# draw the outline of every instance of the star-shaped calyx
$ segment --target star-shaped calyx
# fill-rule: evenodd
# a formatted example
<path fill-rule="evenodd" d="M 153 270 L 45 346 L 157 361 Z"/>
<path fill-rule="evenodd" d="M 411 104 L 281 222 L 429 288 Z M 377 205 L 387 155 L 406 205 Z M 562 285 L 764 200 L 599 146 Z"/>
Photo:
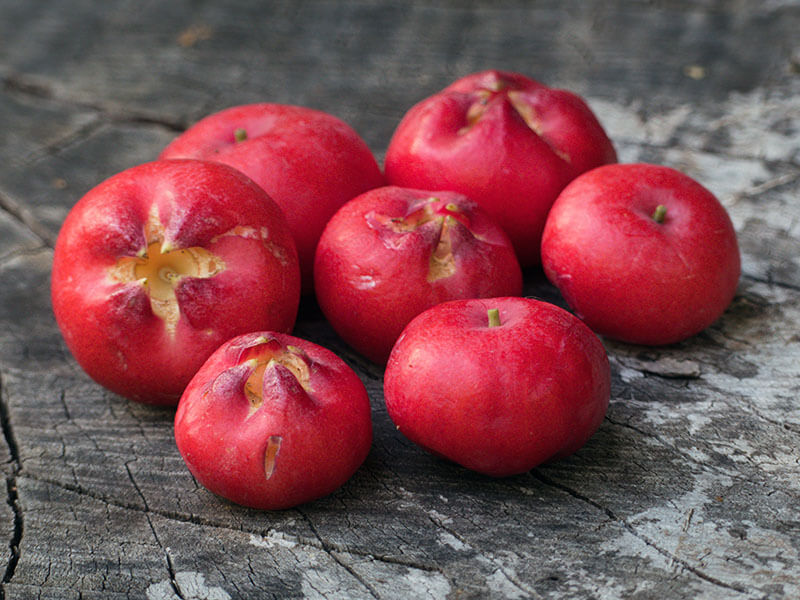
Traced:
<path fill-rule="evenodd" d="M 469 219 L 462 209 L 454 202 L 444 202 L 436 197 L 430 197 L 412 209 L 407 215 L 400 217 L 392 217 L 376 213 L 371 213 L 367 216 L 368 220 L 397 234 L 409 233 L 418 230 L 423 227 L 430 227 L 434 228 L 435 233 L 432 239 L 435 240 L 429 263 L 428 281 L 431 282 L 454 275 L 456 269 L 452 233 L 453 227 L 462 226 L 471 234 Z"/>
<path fill-rule="evenodd" d="M 176 248 L 166 239 L 164 226 L 159 217 L 157 207 L 153 205 L 144 228 L 145 245 L 136 256 L 121 256 L 111 269 L 110 275 L 114 281 L 124 284 L 136 282 L 144 288 L 149 297 L 153 314 L 162 319 L 168 332 L 173 336 L 180 318 L 180 307 L 175 290 L 184 278 L 210 278 L 224 270 L 225 264 L 221 259 L 204 248 L 197 246 L 182 248 Z"/>

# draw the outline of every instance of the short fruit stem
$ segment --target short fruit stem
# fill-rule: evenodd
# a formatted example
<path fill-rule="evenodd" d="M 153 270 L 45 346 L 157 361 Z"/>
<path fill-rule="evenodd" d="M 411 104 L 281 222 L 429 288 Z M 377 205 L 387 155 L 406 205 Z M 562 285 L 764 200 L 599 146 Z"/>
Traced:
<path fill-rule="evenodd" d="M 241 142 L 247 139 L 247 134 L 246 130 L 242 128 L 239 128 L 234 131 L 234 138 L 236 142 Z"/>
<path fill-rule="evenodd" d="M 663 223 L 667 210 L 666 206 L 662 205 L 658 205 L 654 211 L 652 215 L 653 220 L 657 223 Z"/>
<path fill-rule="evenodd" d="M 493 308 L 487 310 L 488 322 L 488 327 L 497 327 L 501 325 L 500 317 L 499 313 L 499 309 Z"/>

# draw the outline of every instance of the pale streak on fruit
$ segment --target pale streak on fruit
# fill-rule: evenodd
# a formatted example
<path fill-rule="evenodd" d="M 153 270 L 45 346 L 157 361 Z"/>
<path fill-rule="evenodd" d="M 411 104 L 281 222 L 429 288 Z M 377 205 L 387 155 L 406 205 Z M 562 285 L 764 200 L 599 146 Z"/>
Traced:
<path fill-rule="evenodd" d="M 365 290 L 374 289 L 378 285 L 378 281 L 374 275 L 368 274 L 362 274 L 353 279 L 353 285 L 358 289 Z"/>
<path fill-rule="evenodd" d="M 277 435 L 271 435 L 268 439 L 264 456 L 264 469 L 265 477 L 268 481 L 272 476 L 275 469 L 276 461 L 282 442 L 282 437 Z"/>
<path fill-rule="evenodd" d="M 225 264 L 221 259 L 202 247 L 193 247 L 174 249 L 173 245 L 165 240 L 164 227 L 159 218 L 157 207 L 153 205 L 144 228 L 146 247 L 135 256 L 121 256 L 109 270 L 109 275 L 113 281 L 124 284 L 138 282 L 144 287 L 149 296 L 153 314 L 162 319 L 170 336 L 174 336 L 180 316 L 180 309 L 175 290 L 180 281 L 185 277 L 200 278 L 210 278 L 224 270 Z"/>
<path fill-rule="evenodd" d="M 265 241 L 269 238 L 269 231 L 267 227 L 261 227 L 260 229 L 250 226 L 238 225 L 228 230 L 211 238 L 211 243 L 215 243 L 222 238 L 233 236 L 248 239 L 253 239 Z"/>
<path fill-rule="evenodd" d="M 267 227 L 261 227 L 257 230 L 255 227 L 238 225 L 227 231 L 212 238 L 211 242 L 215 243 L 223 238 L 232 236 L 247 239 L 260 240 L 266 249 L 284 266 L 289 264 L 290 258 L 285 248 L 275 243 L 269 239 L 269 231 Z"/>
<path fill-rule="evenodd" d="M 569 155 L 553 145 L 549 139 L 544 134 L 541 120 L 535 110 L 525 99 L 522 93 L 517 91 L 508 91 L 506 95 L 510 103 L 529 128 L 537 134 L 550 148 L 556 155 L 567 163 L 571 163 L 571 159 Z"/>
<path fill-rule="evenodd" d="M 245 395 L 250 404 L 250 410 L 248 418 L 264 403 L 263 389 L 263 381 L 266 370 L 275 364 L 279 364 L 288 369 L 306 392 L 311 392 L 310 377 L 310 371 L 305 352 L 300 348 L 293 346 L 287 346 L 286 348 L 270 354 L 266 359 L 257 360 L 253 371 L 245 383 L 244 389 Z"/>
<path fill-rule="evenodd" d="M 476 99 L 468 108 L 465 116 L 466 124 L 458 130 L 457 134 L 462 135 L 468 132 L 482 116 L 485 111 L 489 101 L 492 96 L 492 90 L 484 90 L 476 91 Z"/>
<path fill-rule="evenodd" d="M 431 256 L 429 271 L 427 279 L 430 282 L 436 281 L 440 279 L 452 276 L 456 271 L 456 267 L 455 258 L 453 254 L 452 243 L 450 235 L 450 229 L 456 224 L 456 220 L 452 217 L 448 216 L 443 219 L 439 235 L 438 243 Z"/>
<path fill-rule="evenodd" d="M 435 210 L 433 204 L 439 201 L 439 198 L 433 197 L 427 199 L 423 205 L 404 217 L 391 217 L 375 213 L 370 213 L 366 216 L 368 223 L 372 221 L 397 233 L 407 233 L 415 230 L 433 221 L 437 221 L 440 226 L 437 244 L 430 258 L 427 281 L 431 282 L 451 276 L 456 272 L 455 258 L 453 254 L 450 229 L 457 224 L 464 226 L 458 219 L 466 219 L 461 210 L 455 203 L 449 203 L 444 206 L 445 214 L 441 209 Z"/>

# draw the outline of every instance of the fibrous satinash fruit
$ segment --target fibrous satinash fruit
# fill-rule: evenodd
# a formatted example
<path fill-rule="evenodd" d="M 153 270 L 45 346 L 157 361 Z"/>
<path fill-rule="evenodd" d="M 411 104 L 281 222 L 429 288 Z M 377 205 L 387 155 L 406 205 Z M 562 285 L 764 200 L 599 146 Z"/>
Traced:
<path fill-rule="evenodd" d="M 592 168 L 616 161 L 616 153 L 604 130 L 584 100 L 569 91 L 551 88 L 517 73 L 490 70 L 466 76 L 411 108 L 397 127 L 387 149 L 385 167 L 387 182 L 392 185 L 433 190 L 454 190 L 471 198 L 493 217 L 509 235 L 523 267 L 538 264 L 541 236 L 548 211 L 561 190 L 575 177 Z"/>
<path fill-rule="evenodd" d="M 96 381 L 118 394 L 146 403 L 175 404 L 194 373 L 220 344 L 236 335 L 257 329 L 291 330 L 298 310 L 300 282 L 296 251 L 282 212 L 262 189 L 238 171 L 221 164 L 191 160 L 164 160 L 141 165 L 118 174 L 89 191 L 71 210 L 60 231 L 55 249 L 51 286 L 53 310 L 67 345 L 81 367 Z"/>
<path fill-rule="evenodd" d="M 372 432 L 369 398 L 358 376 L 335 354 L 315 344 L 292 336 L 270 332 L 257 332 L 237 337 L 224 344 L 211 356 L 191 381 L 181 399 L 175 416 L 175 435 L 178 448 L 192 474 L 207 489 L 236 503 L 255 508 L 272 510 L 288 508 L 332 493 L 350 478 L 366 458 L 371 444 Z"/>
<path fill-rule="evenodd" d="M 315 266 L 315 290 L 321 309 L 339 335 L 357 350 L 377 363 L 385 363 L 393 344 L 407 323 L 423 310 L 447 300 L 504 295 L 519 295 L 522 291 L 522 274 L 511 244 L 502 229 L 475 203 L 459 193 L 390 187 L 372 190 L 350 201 L 337 212 L 328 224 L 318 244 Z"/>
<path fill-rule="evenodd" d="M 602 423 L 610 398 L 610 371 L 608 358 L 600 340 L 577 318 L 555 305 L 527 298 L 509 297 L 445 302 L 422 313 L 409 323 L 391 352 L 384 379 L 384 395 L 389 416 L 403 435 L 431 452 L 485 475 L 500 477 L 523 473 L 546 461 L 566 456 L 581 448 Z"/>
<path fill-rule="evenodd" d="M 740 274 L 740 256 L 735 231 L 726 210 L 709 190 L 683 173 L 667 167 L 647 164 L 620 164 L 601 167 L 579 177 L 564 190 L 554 205 L 546 225 L 542 245 L 543 266 L 548 279 L 559 289 L 569 305 L 593 330 L 607 337 L 638 344 L 659 345 L 678 342 L 703 330 L 721 316 L 734 297 Z"/>
<path fill-rule="evenodd" d="M 303 280 L 303 292 L 311 292 L 313 283 L 312 269 L 316 244 L 326 223 L 341 205 L 362 192 L 383 185 L 384 179 L 375 159 L 365 142 L 349 125 L 328 113 L 303 107 L 271 103 L 261 103 L 232 107 L 205 117 L 174 140 L 162 152 L 160 158 L 195 158 L 225 163 L 245 173 L 264 189 L 284 211 L 297 248 Z"/>

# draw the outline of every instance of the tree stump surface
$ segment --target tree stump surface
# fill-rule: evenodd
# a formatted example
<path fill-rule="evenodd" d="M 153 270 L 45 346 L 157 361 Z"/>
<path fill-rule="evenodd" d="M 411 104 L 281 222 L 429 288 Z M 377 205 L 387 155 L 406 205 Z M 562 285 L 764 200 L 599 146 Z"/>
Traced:
<path fill-rule="evenodd" d="M 416 598 L 800 598 L 800 35 L 800 1 L 523 2 L 281 1 L 270 2 L 0 0 L 0 407 L 0 459 L 8 496 L 0 506 L 2 597 L 55 599 Z M 258 512 L 235 506 L 207 492 L 193 480 L 174 445 L 172 411 L 131 403 L 93 384 L 70 357 L 52 317 L 48 287 L 54 240 L 68 210 L 86 191 L 118 171 L 152 159 L 178 133 L 206 114 L 236 104 L 265 101 L 307 105 L 335 114 L 355 127 L 381 159 L 394 127 L 408 108 L 463 74 L 488 68 L 513 70 L 584 95 L 608 131 L 623 162 L 654 162 L 682 169 L 714 192 L 730 212 L 742 249 L 743 277 L 730 310 L 708 330 L 680 344 L 652 349 L 604 340 L 612 366 L 612 398 L 607 417 L 594 437 L 577 454 L 518 476 L 496 481 L 427 455 L 395 430 L 383 405 L 382 370 L 356 355 L 331 331 L 313 300 L 303 301 L 295 334 L 330 347 L 354 367 L 368 388 L 373 408 L 375 441 L 366 463 L 342 489 L 324 499 L 281 512 Z M 538 270 L 526 272 L 526 294 L 564 303 Z"/>

